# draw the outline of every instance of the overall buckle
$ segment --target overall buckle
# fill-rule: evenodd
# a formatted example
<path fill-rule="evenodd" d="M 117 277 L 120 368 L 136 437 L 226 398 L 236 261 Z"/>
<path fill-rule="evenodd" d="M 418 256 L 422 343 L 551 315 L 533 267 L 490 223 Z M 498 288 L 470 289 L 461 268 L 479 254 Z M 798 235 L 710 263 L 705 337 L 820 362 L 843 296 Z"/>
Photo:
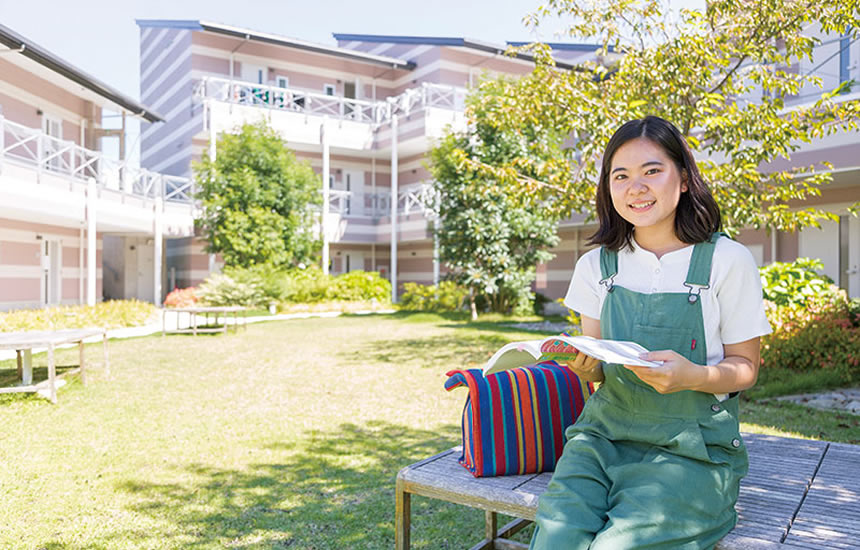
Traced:
<path fill-rule="evenodd" d="M 617 273 L 599 281 L 599 284 L 605 286 L 608 293 L 611 293 L 614 289 L 614 279 Z"/>
<path fill-rule="evenodd" d="M 685 282 L 684 285 L 689 288 L 688 301 L 691 304 L 695 304 L 699 299 L 702 290 L 711 288 L 709 285 L 701 285 L 694 283 L 689 283 Z"/>

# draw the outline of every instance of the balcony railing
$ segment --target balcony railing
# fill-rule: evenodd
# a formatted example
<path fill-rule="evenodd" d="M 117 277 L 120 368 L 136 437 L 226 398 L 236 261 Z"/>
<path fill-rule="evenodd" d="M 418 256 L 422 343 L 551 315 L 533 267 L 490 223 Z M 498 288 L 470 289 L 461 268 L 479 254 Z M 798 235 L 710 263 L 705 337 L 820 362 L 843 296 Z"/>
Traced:
<path fill-rule="evenodd" d="M 329 212 L 336 213 L 346 217 L 361 217 L 378 218 L 390 215 L 390 192 L 363 193 L 334 189 L 329 189 Z M 398 190 L 398 215 L 406 215 L 426 212 L 433 198 L 434 188 L 429 184 L 418 184 L 404 187 Z"/>
<path fill-rule="evenodd" d="M 194 194 L 193 181 L 187 178 L 165 175 L 136 167 L 105 157 L 103 153 L 84 148 L 70 141 L 66 141 L 47 135 L 39 129 L 29 127 L 7 120 L 0 115 L 0 172 L 7 162 L 33 167 L 37 172 L 66 178 L 70 180 L 85 183 L 91 178 L 95 179 L 97 186 L 144 198 L 162 197 L 166 201 L 186 203 L 192 203 Z"/>
<path fill-rule="evenodd" d="M 229 103 L 304 114 L 322 116 L 373 124 L 382 124 L 388 122 L 393 114 L 409 114 L 414 111 L 430 107 L 461 111 L 464 109 L 467 90 L 463 88 L 427 83 L 381 101 L 360 100 L 311 92 L 213 77 L 205 77 L 195 86 L 195 97 L 199 100 L 211 99 Z"/>

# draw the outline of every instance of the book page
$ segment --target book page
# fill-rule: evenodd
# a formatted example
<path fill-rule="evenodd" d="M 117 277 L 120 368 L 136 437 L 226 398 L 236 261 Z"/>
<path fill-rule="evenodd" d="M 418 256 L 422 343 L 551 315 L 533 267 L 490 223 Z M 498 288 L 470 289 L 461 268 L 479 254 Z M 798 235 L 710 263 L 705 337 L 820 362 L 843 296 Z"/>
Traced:
<path fill-rule="evenodd" d="M 545 341 L 559 340 L 568 343 L 590 356 L 609 363 L 656 367 L 661 366 L 663 362 L 643 360 L 638 355 L 650 351 L 635 342 L 596 339 L 588 336 L 556 336 L 545 339 Z"/>
<path fill-rule="evenodd" d="M 540 340 L 528 341 L 512 342 L 499 349 L 488 361 L 483 368 L 483 373 L 485 376 L 491 373 L 533 364 L 540 356 Z"/>

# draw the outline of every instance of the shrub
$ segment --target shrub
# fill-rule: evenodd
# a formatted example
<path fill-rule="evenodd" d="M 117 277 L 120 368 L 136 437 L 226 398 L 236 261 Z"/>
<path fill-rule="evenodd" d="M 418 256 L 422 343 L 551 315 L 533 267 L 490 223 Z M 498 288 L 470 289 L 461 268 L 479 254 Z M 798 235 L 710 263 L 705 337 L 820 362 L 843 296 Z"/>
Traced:
<path fill-rule="evenodd" d="M 228 266 L 224 268 L 223 273 L 231 278 L 237 283 L 251 286 L 257 288 L 261 291 L 264 298 L 261 305 L 277 302 L 281 300 L 282 292 L 282 281 L 284 270 L 267 264 L 262 264 L 249 267 L 240 267 Z"/>
<path fill-rule="evenodd" d="M 835 297 L 839 292 L 829 277 L 819 274 L 816 270 L 823 270 L 823 264 L 819 259 L 799 258 L 792 263 L 774 262 L 760 269 L 764 298 L 780 306 L 785 306 L 791 304 L 804 305 L 809 299 L 826 295 Z"/>
<path fill-rule="evenodd" d="M 326 276 L 318 265 L 312 265 L 305 268 L 295 268 L 282 272 L 279 279 L 280 297 L 281 301 L 293 303 L 314 303 L 326 300 L 327 290 L 331 280 L 331 276 Z"/>
<path fill-rule="evenodd" d="M 225 274 L 214 273 L 210 275 L 199 287 L 197 293 L 202 304 L 213 306 L 237 306 L 256 307 L 269 305 L 259 282 L 252 280 L 240 282 Z"/>
<path fill-rule="evenodd" d="M 843 382 L 850 382 L 860 379 L 860 329 L 853 322 L 848 300 L 811 299 L 805 306 L 768 304 L 769 318 L 774 331 L 762 339 L 762 364 L 764 368 L 784 368 L 799 372 L 823 369 L 836 373 Z"/>
<path fill-rule="evenodd" d="M 404 284 L 404 292 L 401 298 L 400 305 L 401 309 L 424 311 L 456 311 L 462 309 L 469 292 L 466 288 L 452 281 L 443 281 L 436 285 L 424 285 L 408 282 Z"/>
<path fill-rule="evenodd" d="M 389 301 L 391 294 L 391 283 L 380 276 L 378 272 L 368 272 L 357 270 L 334 277 L 325 294 L 327 299 L 331 300 L 354 301 L 366 301 L 370 300 Z"/>
<path fill-rule="evenodd" d="M 164 301 L 164 307 L 193 307 L 199 300 L 196 294 L 196 287 L 188 287 L 183 289 L 176 288 L 167 295 Z"/>
<path fill-rule="evenodd" d="M 81 305 L 53 307 L 29 310 L 22 310 L 0 313 L 0 332 L 96 327 L 114 328 L 138 326 L 157 319 L 159 310 L 152 304 L 136 300 L 111 300 L 91 306 Z"/>

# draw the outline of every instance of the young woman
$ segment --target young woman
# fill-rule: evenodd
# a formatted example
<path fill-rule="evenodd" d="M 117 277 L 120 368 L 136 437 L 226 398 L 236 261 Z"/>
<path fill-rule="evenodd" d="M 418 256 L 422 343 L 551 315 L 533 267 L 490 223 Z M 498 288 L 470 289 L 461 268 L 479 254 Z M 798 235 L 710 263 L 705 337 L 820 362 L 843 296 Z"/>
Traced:
<path fill-rule="evenodd" d="M 635 341 L 652 351 L 642 358 L 663 362 L 659 368 L 603 364 L 581 353 L 569 366 L 582 378 L 602 383 L 566 436 L 568 441 L 545 494 L 539 502 L 531 549 L 560 550 L 704 549 L 713 547 L 736 523 L 735 505 L 741 479 L 748 470 L 747 454 L 738 430 L 738 392 L 755 384 L 759 362 L 759 337 L 770 332 L 763 305 L 760 279 L 753 257 L 745 247 L 720 234 L 720 213 L 683 137 L 670 122 L 651 116 L 624 124 L 613 135 L 604 154 L 596 200 L 599 228 L 589 241 L 600 246 L 584 255 L 577 263 L 564 304 L 581 314 L 583 334 L 599 338 Z"/>

